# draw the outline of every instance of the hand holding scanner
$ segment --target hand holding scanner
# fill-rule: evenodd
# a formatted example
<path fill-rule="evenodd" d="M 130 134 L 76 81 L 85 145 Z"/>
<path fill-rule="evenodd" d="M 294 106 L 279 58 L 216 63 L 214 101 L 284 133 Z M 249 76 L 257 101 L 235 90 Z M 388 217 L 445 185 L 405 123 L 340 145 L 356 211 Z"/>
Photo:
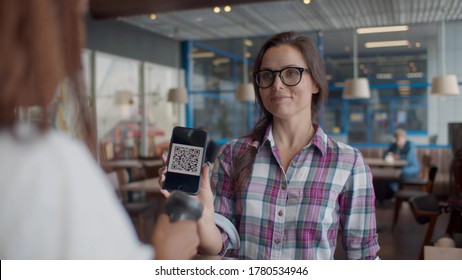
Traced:
<path fill-rule="evenodd" d="M 192 220 L 197 221 L 202 216 L 203 208 L 202 204 L 197 200 L 190 197 L 189 195 L 182 191 L 174 190 L 170 194 L 165 204 L 165 210 L 171 222 L 175 222 L 185 220 Z"/>

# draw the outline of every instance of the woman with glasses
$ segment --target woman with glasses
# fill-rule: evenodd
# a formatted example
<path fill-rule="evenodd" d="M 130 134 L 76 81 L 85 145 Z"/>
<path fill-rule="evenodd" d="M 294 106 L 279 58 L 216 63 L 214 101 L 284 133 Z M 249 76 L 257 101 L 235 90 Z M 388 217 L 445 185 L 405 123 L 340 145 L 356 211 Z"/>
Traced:
<path fill-rule="evenodd" d="M 255 60 L 253 80 L 258 105 L 261 115 L 251 134 L 231 141 L 220 148 L 212 173 L 212 194 L 207 177 L 203 180 L 199 197 L 205 207 L 204 214 L 199 223 L 199 232 L 201 240 L 200 251 L 205 254 L 224 254 L 231 236 L 223 228 L 215 226 L 213 211 L 225 217 L 236 226 L 241 246 L 228 252 L 229 256 L 242 259 L 333 259 L 337 243 L 339 230 L 343 229 L 342 244 L 348 259 L 376 259 L 379 248 L 377 240 L 374 202 L 375 198 L 370 171 L 359 151 L 345 144 L 337 142 L 324 133 L 318 122 L 321 110 L 328 93 L 323 63 L 315 47 L 309 38 L 292 33 L 281 33 L 270 38 L 262 47 Z"/>

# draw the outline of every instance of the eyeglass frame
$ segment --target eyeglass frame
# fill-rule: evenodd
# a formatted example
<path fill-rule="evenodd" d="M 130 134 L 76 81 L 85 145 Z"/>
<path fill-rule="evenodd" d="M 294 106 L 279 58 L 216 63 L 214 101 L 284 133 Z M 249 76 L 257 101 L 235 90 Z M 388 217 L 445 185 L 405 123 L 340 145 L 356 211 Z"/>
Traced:
<path fill-rule="evenodd" d="M 306 68 L 302 67 L 294 66 L 288 66 L 278 70 L 260 70 L 256 72 L 253 73 L 253 77 L 255 82 L 259 88 L 265 89 L 271 87 L 274 83 L 276 76 L 279 76 L 280 79 L 283 84 L 287 86 L 294 86 L 298 85 L 301 81 L 303 73 L 305 72 L 310 73 L 310 70 Z M 282 72 L 287 69 L 291 69 L 290 68 L 298 70 L 300 75 L 300 78 L 298 82 L 292 85 L 290 85 L 286 84 L 282 76 Z M 273 80 L 268 86 L 264 87 L 260 86 L 257 80 L 257 75 L 262 72 L 271 72 L 273 76 Z M 279 75 L 274 74 L 276 73 L 279 72 Z"/>

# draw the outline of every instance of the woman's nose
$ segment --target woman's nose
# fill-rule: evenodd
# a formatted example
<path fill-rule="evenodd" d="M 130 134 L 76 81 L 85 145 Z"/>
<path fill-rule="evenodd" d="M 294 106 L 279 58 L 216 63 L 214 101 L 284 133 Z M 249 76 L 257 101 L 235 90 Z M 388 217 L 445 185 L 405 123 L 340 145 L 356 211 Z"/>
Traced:
<path fill-rule="evenodd" d="M 285 84 L 282 81 L 282 77 L 280 73 L 279 73 L 276 75 L 275 76 L 273 84 L 273 87 L 276 88 L 280 88 Z"/>

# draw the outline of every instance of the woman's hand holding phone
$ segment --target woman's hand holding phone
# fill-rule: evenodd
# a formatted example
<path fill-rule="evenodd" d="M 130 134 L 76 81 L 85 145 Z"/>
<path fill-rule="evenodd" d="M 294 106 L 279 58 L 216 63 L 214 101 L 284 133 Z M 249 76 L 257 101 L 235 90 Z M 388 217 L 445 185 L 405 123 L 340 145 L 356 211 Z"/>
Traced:
<path fill-rule="evenodd" d="M 209 177 L 209 166 L 207 163 L 202 166 L 202 171 L 201 169 L 202 174 L 199 193 L 195 196 L 190 196 L 199 200 L 204 207 L 204 212 L 210 212 L 212 217 L 214 212 L 213 195 L 211 188 Z M 162 186 L 165 180 L 165 176 L 167 169 L 167 156 L 162 154 L 162 159 L 164 166 L 160 168 L 158 172 L 159 176 L 159 184 Z M 168 198 L 170 194 L 168 190 L 164 189 L 161 189 L 161 193 L 167 198 Z"/>
<path fill-rule="evenodd" d="M 199 193 L 191 197 L 200 201 L 204 208 L 202 216 L 198 222 L 198 229 L 200 240 L 199 252 L 203 254 L 217 255 L 221 250 L 222 244 L 221 235 L 215 224 L 214 217 L 214 209 L 213 196 L 209 176 L 209 164 L 207 163 L 202 166 L 201 171 L 202 173 Z M 162 161 L 164 162 L 164 166 L 158 170 L 159 178 L 159 184 L 162 186 L 165 180 L 165 176 L 167 169 L 167 156 L 162 154 Z M 161 189 L 161 192 L 167 199 L 170 194 L 168 190 L 164 189 Z"/>

